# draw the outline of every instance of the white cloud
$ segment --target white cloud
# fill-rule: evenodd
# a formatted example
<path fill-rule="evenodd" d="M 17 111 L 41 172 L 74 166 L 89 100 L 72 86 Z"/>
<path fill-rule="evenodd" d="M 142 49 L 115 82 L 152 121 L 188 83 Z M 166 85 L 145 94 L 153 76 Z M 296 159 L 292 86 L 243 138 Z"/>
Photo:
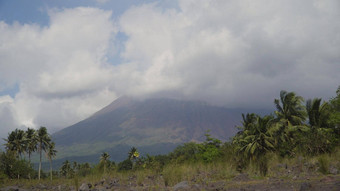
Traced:
<path fill-rule="evenodd" d="M 0 137 L 3 137 L 7 136 L 8 129 L 12 128 L 16 128 L 20 127 L 20 126 L 17 119 L 16 118 L 15 111 L 14 111 L 12 106 L 13 104 L 13 99 L 9 96 L 0 96 L 0 119 L 1 123 L 0 128 Z M 2 143 L 3 142 L 1 138 L 0 143 Z M 0 147 L 1 149 L 1 145 Z"/>
<path fill-rule="evenodd" d="M 280 90 L 294 91 L 308 98 L 313 96 L 327 99 L 332 96 L 340 81 L 339 75 L 340 69 L 340 57 L 338 53 L 340 49 L 339 26 L 340 7 L 338 1 L 269 1 L 220 1 L 214 0 L 208 1 L 179 0 L 179 10 L 164 10 L 153 4 L 131 8 L 120 19 L 120 30 L 128 35 L 125 51 L 121 56 L 129 62 L 117 68 L 118 72 L 117 76 L 129 88 L 114 87 L 131 94 L 141 95 L 172 91 L 187 98 L 193 98 L 206 100 L 226 105 L 230 107 L 270 107 L 274 98 L 278 97 Z"/>
<path fill-rule="evenodd" d="M 33 24 L 10 24 L 0 21 L 0 89 L 19 84 L 21 90 L 13 99 L 2 97 L 0 112 L 5 113 L 5 108 L 10 110 L 13 127 L 23 124 L 31 126 L 47 126 L 56 129 L 70 125 L 88 116 L 120 95 L 127 94 L 139 97 L 162 95 L 204 100 L 230 107 L 271 107 L 273 99 L 278 97 L 281 90 L 295 91 L 306 98 L 317 97 L 329 98 L 334 95 L 339 82 L 340 64 L 340 22 L 340 2 L 335 0 L 308 0 L 296 1 L 292 0 L 270 1 L 233 0 L 229 1 L 209 0 L 180 0 L 177 9 L 167 9 L 155 3 L 132 7 L 116 20 L 112 19 L 111 12 L 93 8 L 79 8 L 49 11 L 50 25 L 43 27 Z M 124 63 L 111 65 L 108 58 L 113 53 L 119 52 L 115 45 L 125 44 L 120 56 Z M 128 36 L 126 41 L 117 43 L 115 36 L 118 31 Z"/>
<path fill-rule="evenodd" d="M 16 83 L 20 85 L 20 90 L 10 104 L 0 109 L 2 113 L 9 109 L 13 112 L 13 120 L 29 127 L 46 126 L 51 129 L 64 127 L 81 120 L 112 101 L 117 96 L 113 92 L 108 90 L 108 84 L 111 80 L 111 69 L 106 57 L 108 50 L 114 48 L 111 44 L 117 31 L 110 11 L 105 11 L 93 8 L 86 8 L 80 7 L 75 9 L 53 10 L 49 11 L 50 25 L 43 27 L 33 24 L 23 24 L 15 23 L 10 25 L 0 20 L 0 56 L 2 61 L 0 67 L 0 79 L 3 87 L 10 86 Z"/>

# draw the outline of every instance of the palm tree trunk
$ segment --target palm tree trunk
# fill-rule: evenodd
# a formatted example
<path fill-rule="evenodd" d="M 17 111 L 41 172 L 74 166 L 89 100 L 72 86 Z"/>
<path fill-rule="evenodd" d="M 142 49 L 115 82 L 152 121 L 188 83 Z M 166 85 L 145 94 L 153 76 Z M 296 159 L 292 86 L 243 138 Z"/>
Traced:
<path fill-rule="evenodd" d="M 29 160 L 29 164 L 31 167 L 31 161 L 30 154 L 32 153 L 28 152 Z M 30 173 L 29 172 L 28 177 L 30 181 L 31 179 Z"/>
<path fill-rule="evenodd" d="M 52 182 L 52 160 L 50 158 L 50 179 Z"/>
<path fill-rule="evenodd" d="M 42 148 L 41 142 L 39 146 L 40 158 L 39 166 L 38 177 L 39 181 L 40 180 L 41 170 L 41 166 L 42 154 L 42 150 L 41 146 Z"/>

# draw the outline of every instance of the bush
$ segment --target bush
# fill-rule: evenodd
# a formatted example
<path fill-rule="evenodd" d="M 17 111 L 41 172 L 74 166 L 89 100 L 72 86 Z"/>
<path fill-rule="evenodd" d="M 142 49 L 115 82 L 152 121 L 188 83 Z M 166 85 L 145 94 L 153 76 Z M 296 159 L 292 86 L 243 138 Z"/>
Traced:
<path fill-rule="evenodd" d="M 118 164 L 118 171 L 131 170 L 133 166 L 133 164 L 131 160 L 127 159 L 123 161 Z"/>
<path fill-rule="evenodd" d="M 8 177 L 12 179 L 21 178 L 29 178 L 29 175 L 31 175 L 35 173 L 35 172 L 31 165 L 28 161 L 24 160 L 20 160 L 15 157 L 14 153 L 10 152 L 6 152 L 8 153 L 4 153 L 0 154 L 0 172 Z"/>
<path fill-rule="evenodd" d="M 215 161 L 217 158 L 221 156 L 221 153 L 219 149 L 214 146 L 210 145 L 208 145 L 203 147 L 201 153 L 199 155 L 201 160 L 203 160 L 203 162 L 208 163 Z"/>

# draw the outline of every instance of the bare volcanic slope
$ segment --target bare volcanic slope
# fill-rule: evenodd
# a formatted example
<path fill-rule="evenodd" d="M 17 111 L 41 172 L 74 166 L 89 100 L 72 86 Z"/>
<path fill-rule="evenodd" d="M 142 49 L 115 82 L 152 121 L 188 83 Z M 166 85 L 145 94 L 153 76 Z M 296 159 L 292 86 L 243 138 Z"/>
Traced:
<path fill-rule="evenodd" d="M 237 130 L 235 126 L 239 124 L 241 119 L 241 111 L 212 106 L 203 102 L 187 101 L 182 101 L 170 99 L 148 99 L 143 101 L 139 101 L 126 97 L 121 97 L 110 104 L 90 117 L 82 121 L 53 134 L 53 138 L 57 145 L 59 159 L 63 158 L 80 157 L 87 161 L 86 157 L 91 158 L 90 156 L 98 158 L 101 152 L 106 151 L 110 153 L 112 160 L 121 160 L 125 159 L 129 148 L 133 146 L 137 147 L 142 153 L 157 154 L 163 154 L 170 151 L 179 144 L 191 141 L 202 141 L 205 139 L 204 135 L 207 130 L 215 137 L 225 141 L 235 134 Z"/>

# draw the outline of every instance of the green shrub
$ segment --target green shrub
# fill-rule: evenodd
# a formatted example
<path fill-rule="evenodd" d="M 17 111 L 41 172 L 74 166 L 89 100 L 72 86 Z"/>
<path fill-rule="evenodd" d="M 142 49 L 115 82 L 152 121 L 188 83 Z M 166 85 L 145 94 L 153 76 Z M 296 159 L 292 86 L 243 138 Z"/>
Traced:
<path fill-rule="evenodd" d="M 208 146 L 204 146 L 204 147 L 199 155 L 199 158 L 204 161 L 202 162 L 210 163 L 216 160 L 221 154 L 219 149 L 214 146 L 210 145 L 206 145 Z"/>
<path fill-rule="evenodd" d="M 122 171 L 131 170 L 133 166 L 133 164 L 131 160 L 129 159 L 127 159 L 123 161 L 118 164 L 118 171 Z"/>
<path fill-rule="evenodd" d="M 12 179 L 21 178 L 29 178 L 30 173 L 31 174 L 34 174 L 34 170 L 29 162 L 25 160 L 20 160 L 16 158 L 12 152 L 6 152 L 8 153 L 4 153 L 0 154 L 0 171 L 8 177 Z"/>

